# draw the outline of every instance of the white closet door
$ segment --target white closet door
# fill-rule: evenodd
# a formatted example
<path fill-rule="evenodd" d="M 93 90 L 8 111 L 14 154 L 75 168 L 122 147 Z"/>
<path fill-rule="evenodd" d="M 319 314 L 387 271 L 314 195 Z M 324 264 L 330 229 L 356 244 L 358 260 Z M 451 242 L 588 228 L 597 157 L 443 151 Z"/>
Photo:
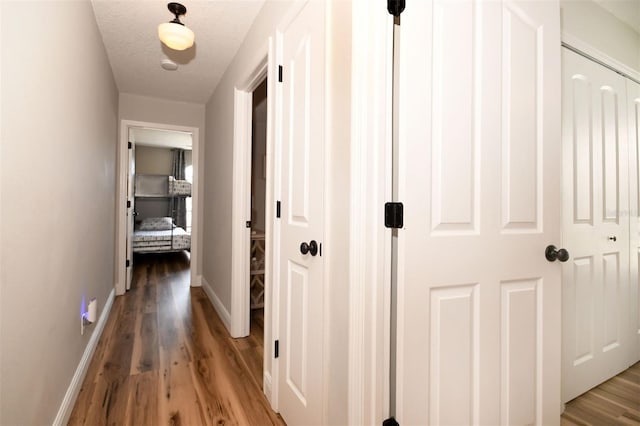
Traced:
<path fill-rule="evenodd" d="M 640 280 L 638 268 L 640 256 L 640 172 L 640 84 L 627 79 L 627 105 L 628 117 L 630 190 L 630 279 L 630 338 L 631 338 L 628 364 L 630 365 L 640 360 Z"/>
<path fill-rule="evenodd" d="M 563 137 L 563 245 L 572 255 L 563 268 L 563 402 L 572 399 L 628 367 L 629 340 L 629 217 L 627 121 L 627 111 L 625 78 L 567 49 L 563 49 Z"/>
<path fill-rule="evenodd" d="M 399 139 L 399 198 L 404 204 L 404 229 L 399 230 L 398 277 L 397 419 L 402 425 L 558 424 L 560 413 L 560 263 L 545 260 L 545 246 L 560 243 L 560 27 L 557 1 L 413 1 L 402 15 L 400 46 Z"/>

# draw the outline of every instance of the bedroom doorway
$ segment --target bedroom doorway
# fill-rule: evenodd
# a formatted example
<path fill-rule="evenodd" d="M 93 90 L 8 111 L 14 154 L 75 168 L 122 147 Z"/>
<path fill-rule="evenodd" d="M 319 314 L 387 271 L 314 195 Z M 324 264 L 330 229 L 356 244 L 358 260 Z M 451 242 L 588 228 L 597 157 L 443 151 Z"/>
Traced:
<path fill-rule="evenodd" d="M 141 256 L 153 258 L 154 262 L 170 261 L 169 257 L 178 255 L 187 258 L 189 281 L 192 286 L 197 284 L 199 259 L 198 244 L 198 190 L 198 128 L 123 120 L 121 126 L 119 187 L 118 244 L 116 294 L 122 294 L 131 287 L 133 265 Z"/>
<path fill-rule="evenodd" d="M 144 258 L 146 263 L 161 263 L 171 261 L 177 254 L 185 258 L 188 266 L 191 246 L 193 163 L 192 149 L 193 141 L 191 132 L 184 132 L 145 128 L 131 128 L 129 132 L 131 147 L 129 197 L 132 208 L 132 217 L 129 222 L 133 233 L 129 232 L 133 256 L 129 257 L 133 266 Z M 127 276 L 127 291 L 132 283 Z"/>

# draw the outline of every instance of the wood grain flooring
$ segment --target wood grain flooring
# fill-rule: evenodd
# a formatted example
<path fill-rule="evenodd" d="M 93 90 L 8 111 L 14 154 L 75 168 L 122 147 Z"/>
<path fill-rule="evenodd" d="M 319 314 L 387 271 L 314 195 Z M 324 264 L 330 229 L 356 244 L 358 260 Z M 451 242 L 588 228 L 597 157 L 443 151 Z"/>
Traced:
<path fill-rule="evenodd" d="M 620 425 L 640 425 L 640 361 L 617 376 L 603 383 L 586 393 L 567 403 L 565 410 L 561 417 L 561 426 L 588 425 L 605 425 L 609 426 Z"/>
<path fill-rule="evenodd" d="M 235 424 L 258 425 L 284 425 L 282 419 L 272 411 L 261 390 L 262 376 L 261 330 L 256 327 L 256 335 L 234 341 L 229 335 L 202 289 L 189 287 L 189 261 L 187 253 L 136 256 L 132 288 L 126 295 L 117 297 L 89 368 L 69 421 L 70 425 L 216 425 Z"/>

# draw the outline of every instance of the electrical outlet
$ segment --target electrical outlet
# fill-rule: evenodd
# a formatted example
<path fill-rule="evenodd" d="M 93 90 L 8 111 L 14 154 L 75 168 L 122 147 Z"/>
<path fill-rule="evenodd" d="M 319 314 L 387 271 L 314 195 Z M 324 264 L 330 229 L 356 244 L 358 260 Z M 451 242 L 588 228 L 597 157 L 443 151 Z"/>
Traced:
<path fill-rule="evenodd" d="M 84 313 L 82 313 L 80 318 L 81 326 L 81 335 L 85 334 L 84 333 Z"/>

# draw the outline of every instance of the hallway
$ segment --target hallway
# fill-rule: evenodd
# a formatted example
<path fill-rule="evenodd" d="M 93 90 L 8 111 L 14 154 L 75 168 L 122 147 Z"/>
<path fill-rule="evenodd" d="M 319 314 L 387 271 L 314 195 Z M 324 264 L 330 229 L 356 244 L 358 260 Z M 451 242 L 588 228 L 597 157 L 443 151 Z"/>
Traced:
<path fill-rule="evenodd" d="M 157 425 L 270 424 L 283 425 L 282 419 L 272 411 L 260 388 L 260 384 L 249 370 L 241 354 L 242 345 L 230 337 L 202 289 L 189 287 L 189 256 L 183 252 L 136 258 L 132 288 L 126 295 L 117 297 L 90 366 L 70 419 L 69 424 L 102 425 L 113 424 Z M 162 262 L 153 262 L 162 256 Z"/>

